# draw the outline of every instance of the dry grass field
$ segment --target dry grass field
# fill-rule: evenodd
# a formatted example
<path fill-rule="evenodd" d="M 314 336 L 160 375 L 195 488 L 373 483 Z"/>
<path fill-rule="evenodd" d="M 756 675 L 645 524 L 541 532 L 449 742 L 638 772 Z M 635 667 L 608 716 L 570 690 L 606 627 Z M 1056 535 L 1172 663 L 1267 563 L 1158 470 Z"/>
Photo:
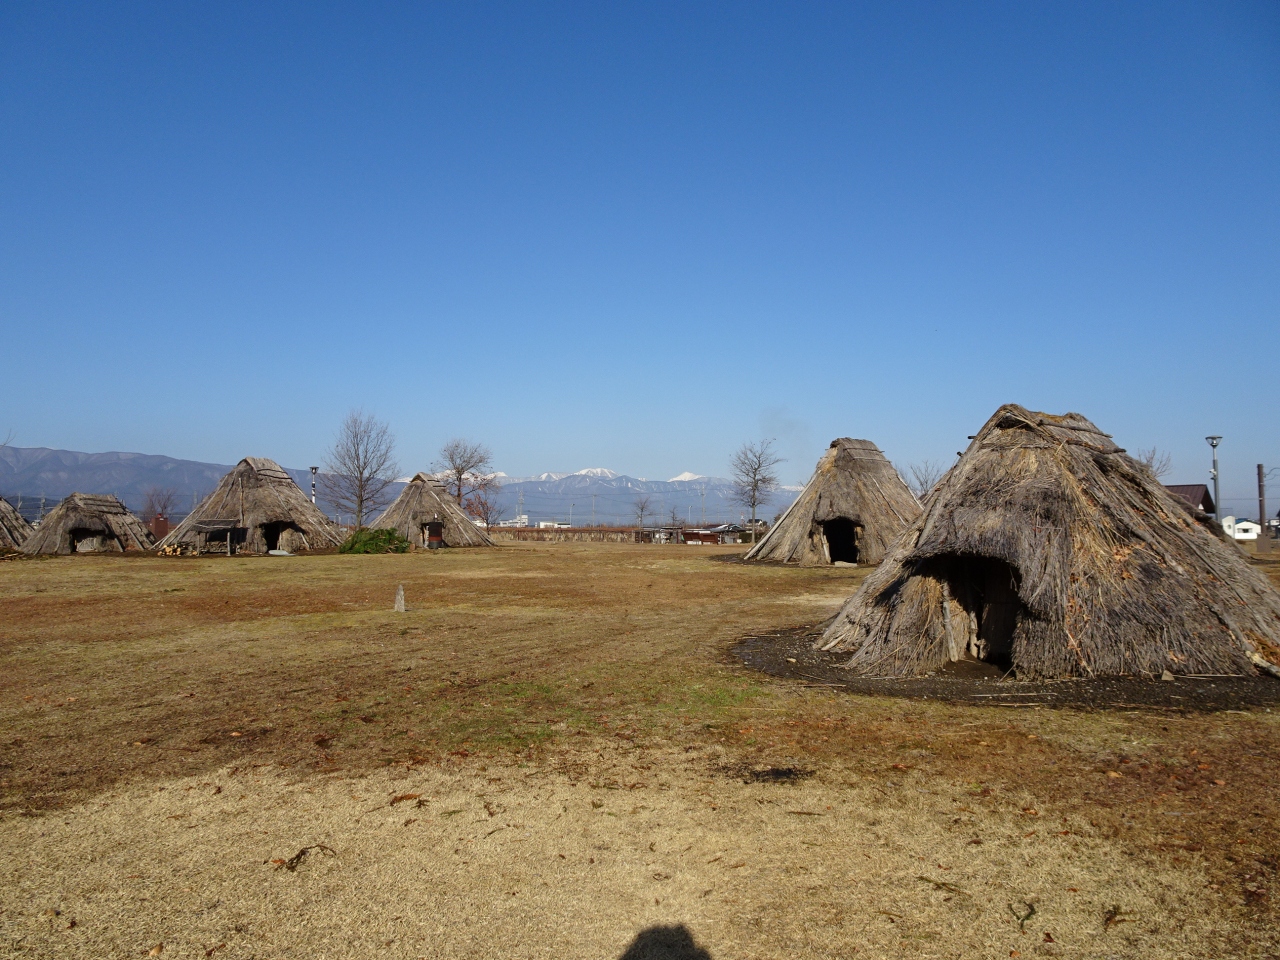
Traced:
<path fill-rule="evenodd" d="M 512 543 L 493 550 L 395 556 L 179 559 L 78 557 L 0 562 L 0 955 L 20 957 L 527 957 L 531 958 L 968 957 L 1270 957 L 1280 955 L 1280 914 L 1273 895 L 1280 861 L 1280 713 L 1014 709 L 871 697 L 747 672 L 728 654 L 733 639 L 829 617 L 855 587 L 863 571 L 782 569 L 721 562 L 719 548 Z M 408 612 L 392 612 L 396 584 L 404 584 Z"/>

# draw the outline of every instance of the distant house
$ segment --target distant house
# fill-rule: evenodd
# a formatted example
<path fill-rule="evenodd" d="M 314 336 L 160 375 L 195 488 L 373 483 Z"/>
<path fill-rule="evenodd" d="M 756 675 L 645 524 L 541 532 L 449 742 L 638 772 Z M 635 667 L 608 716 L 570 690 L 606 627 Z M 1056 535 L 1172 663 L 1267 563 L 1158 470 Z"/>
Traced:
<path fill-rule="evenodd" d="M 1222 526 L 1225 532 L 1238 541 L 1256 541 L 1263 529 L 1260 525 L 1248 519 L 1238 520 L 1234 516 L 1223 517 Z"/>
<path fill-rule="evenodd" d="M 1207 485 L 1203 484 L 1193 484 L 1189 485 L 1165 485 L 1167 490 L 1185 501 L 1193 507 L 1211 514 L 1215 512 L 1215 506 Z"/>

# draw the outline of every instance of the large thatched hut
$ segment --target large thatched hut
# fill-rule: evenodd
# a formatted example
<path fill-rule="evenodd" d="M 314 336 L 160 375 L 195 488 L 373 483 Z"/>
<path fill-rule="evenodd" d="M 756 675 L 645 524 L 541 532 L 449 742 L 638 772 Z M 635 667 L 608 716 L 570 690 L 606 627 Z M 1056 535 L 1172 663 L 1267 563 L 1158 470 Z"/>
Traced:
<path fill-rule="evenodd" d="M 11 552 L 19 549 L 32 531 L 32 527 L 7 500 L 0 496 L 0 552 Z"/>
<path fill-rule="evenodd" d="M 117 553 L 137 550 L 142 551 L 151 549 L 154 542 L 150 533 L 140 519 L 131 513 L 116 496 L 72 493 L 44 517 L 22 545 L 22 552 L 28 554 Z"/>
<path fill-rule="evenodd" d="M 822 649 L 850 652 L 849 668 L 871 676 L 903 676 L 927 673 L 964 658 L 985 660 L 1025 678 L 1182 674 L 1248 675 L 1280 663 L 1280 595 L 1208 518 L 1165 489 L 1148 468 L 1128 455 L 1078 413 L 1054 416 L 1007 404 L 998 410 L 927 499 L 923 513 L 832 622 L 818 644 Z"/>
<path fill-rule="evenodd" d="M 433 533 L 445 547 L 493 546 L 493 542 L 483 530 L 475 524 L 441 483 L 429 474 L 420 472 L 414 476 L 397 497 L 373 523 L 373 527 L 381 529 L 394 529 L 416 546 L 429 547 Z"/>
<path fill-rule="evenodd" d="M 749 551 L 744 559 L 815 565 L 843 562 L 872 564 L 880 562 L 895 539 L 920 514 L 921 506 L 878 446 L 867 440 L 840 438 L 831 442 L 802 493 L 761 541 Z"/>
<path fill-rule="evenodd" d="M 197 553 L 241 553 L 262 554 L 274 550 L 295 552 L 339 546 L 343 538 L 339 530 L 307 497 L 289 474 L 273 461 L 267 458 L 247 457 L 223 478 L 216 489 L 180 524 L 159 543 L 157 547 Z"/>

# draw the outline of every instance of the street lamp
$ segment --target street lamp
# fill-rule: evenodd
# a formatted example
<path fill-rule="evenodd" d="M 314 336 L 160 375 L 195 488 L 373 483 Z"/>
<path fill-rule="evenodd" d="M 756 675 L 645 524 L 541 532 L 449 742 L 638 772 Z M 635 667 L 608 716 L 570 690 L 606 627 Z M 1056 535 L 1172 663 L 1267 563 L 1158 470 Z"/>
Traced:
<path fill-rule="evenodd" d="M 1219 474 L 1217 448 L 1222 438 L 1221 436 L 1209 436 L 1205 438 L 1213 450 L 1213 466 L 1211 472 L 1211 476 L 1213 481 L 1214 491 L 1215 520 L 1221 523 L 1221 508 L 1219 496 Z"/>

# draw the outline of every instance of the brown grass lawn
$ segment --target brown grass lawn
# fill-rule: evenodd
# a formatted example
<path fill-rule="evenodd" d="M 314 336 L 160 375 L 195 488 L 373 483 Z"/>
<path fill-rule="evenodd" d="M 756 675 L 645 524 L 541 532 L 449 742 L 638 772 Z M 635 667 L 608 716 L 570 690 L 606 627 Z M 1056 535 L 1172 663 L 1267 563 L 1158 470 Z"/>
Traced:
<path fill-rule="evenodd" d="M 0 564 L 0 955 L 103 957 L 218 957 L 586 957 L 695 956 L 674 946 L 687 936 L 712 957 L 1263 957 L 1280 955 L 1277 905 L 1280 718 L 1262 710 L 1209 715 L 996 708 L 865 697 L 748 673 L 727 655 L 734 638 L 829 617 L 864 571 L 783 569 L 720 562 L 720 548 L 515 543 L 487 550 L 397 556 L 181 559 L 72 557 Z M 396 585 L 404 584 L 408 613 L 391 612 Z"/>

